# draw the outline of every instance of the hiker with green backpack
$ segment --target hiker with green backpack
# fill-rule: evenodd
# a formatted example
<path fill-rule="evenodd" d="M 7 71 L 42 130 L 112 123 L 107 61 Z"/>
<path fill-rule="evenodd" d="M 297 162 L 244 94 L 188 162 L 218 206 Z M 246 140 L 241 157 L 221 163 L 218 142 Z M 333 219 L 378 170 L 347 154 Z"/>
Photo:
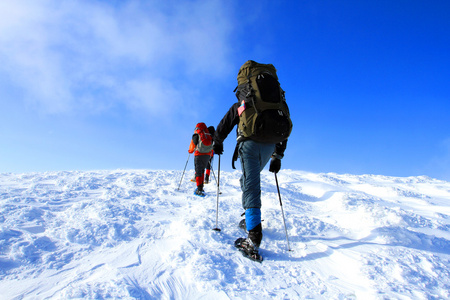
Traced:
<path fill-rule="evenodd" d="M 245 239 L 238 239 L 239 243 L 237 247 L 244 251 L 251 258 L 255 260 L 260 259 L 259 248 L 262 238 L 261 213 L 261 198 L 260 173 L 271 159 L 269 171 L 276 173 L 281 169 L 281 159 L 283 158 L 287 143 L 287 139 L 291 132 L 292 126 L 288 107 L 284 97 L 284 93 L 279 84 L 275 67 L 270 64 L 262 64 L 249 60 L 241 66 L 237 77 L 238 85 L 235 90 L 238 101 L 231 106 L 216 128 L 214 139 L 214 153 L 220 156 L 223 152 L 223 142 L 235 126 L 237 126 L 237 143 L 232 162 L 233 169 L 235 160 L 240 157 L 242 172 L 240 180 L 242 195 L 242 204 L 245 211 L 245 227 L 249 236 Z"/>

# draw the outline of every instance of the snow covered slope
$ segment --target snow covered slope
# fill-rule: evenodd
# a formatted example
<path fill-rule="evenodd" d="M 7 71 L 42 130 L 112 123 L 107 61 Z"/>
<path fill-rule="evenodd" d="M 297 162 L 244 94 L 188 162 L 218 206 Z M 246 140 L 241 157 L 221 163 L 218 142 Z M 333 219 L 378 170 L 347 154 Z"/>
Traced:
<path fill-rule="evenodd" d="M 0 299 L 203 299 L 445 299 L 450 297 L 450 183 L 425 177 L 402 178 L 370 175 L 315 174 L 284 169 L 278 174 L 291 251 L 287 251 L 287 244 L 274 176 L 265 170 L 262 174 L 263 222 L 264 236 L 260 251 L 266 260 L 261 264 L 245 259 L 233 246 L 233 241 L 243 234 L 237 227 L 242 211 L 240 201 L 239 172 L 222 172 L 218 217 L 220 232 L 212 231 L 216 224 L 216 182 L 206 185 L 207 198 L 193 196 L 194 184 L 189 181 L 194 171 L 187 172 L 178 191 L 181 171 L 118 170 L 114 171 L 28 173 L 24 174 L 0 174 Z"/>

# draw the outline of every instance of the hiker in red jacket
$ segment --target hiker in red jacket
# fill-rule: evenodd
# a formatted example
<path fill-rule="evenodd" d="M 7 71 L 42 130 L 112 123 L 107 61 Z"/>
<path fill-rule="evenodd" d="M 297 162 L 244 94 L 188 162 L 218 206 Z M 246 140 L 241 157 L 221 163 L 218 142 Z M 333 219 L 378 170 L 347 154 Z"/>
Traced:
<path fill-rule="evenodd" d="M 205 124 L 201 122 L 197 124 L 190 144 L 188 152 L 190 153 L 194 153 L 195 177 L 197 187 L 196 189 L 193 194 L 202 197 L 206 195 L 203 189 L 204 183 L 204 173 L 212 155 L 212 147 L 213 149 L 212 137 L 207 128 Z"/>

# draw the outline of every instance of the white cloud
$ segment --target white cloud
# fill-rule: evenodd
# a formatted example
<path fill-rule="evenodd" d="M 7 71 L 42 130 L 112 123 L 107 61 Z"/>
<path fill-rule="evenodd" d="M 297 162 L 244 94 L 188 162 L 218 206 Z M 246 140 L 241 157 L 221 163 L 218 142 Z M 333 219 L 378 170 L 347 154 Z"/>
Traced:
<path fill-rule="evenodd" d="M 129 109 L 146 109 L 151 112 L 160 111 L 161 98 L 176 103 L 191 93 L 180 90 L 190 84 L 176 85 L 180 81 L 199 85 L 203 81 L 192 79 L 198 77 L 207 78 L 227 71 L 230 64 L 228 58 L 231 47 L 231 21 L 227 16 L 227 10 L 223 1 L 191 1 L 180 4 L 175 1 L 150 1 L 119 1 L 114 5 L 106 1 L 11 0 L 0 2 L 0 56 L 1 60 L 0 75 L 10 78 L 9 83 L 0 83 L 0 97 L 6 99 L 10 82 L 22 90 L 27 103 L 33 103 L 40 110 L 47 113 L 64 113 L 76 110 L 100 110 L 116 105 L 124 105 Z"/>
<path fill-rule="evenodd" d="M 127 82 L 127 83 L 124 87 L 125 93 L 123 93 L 123 97 L 132 108 L 137 109 L 144 109 L 151 112 L 155 115 L 165 115 L 177 106 L 176 101 L 182 97 L 179 91 L 172 86 L 169 82 L 156 79 L 149 79 L 147 80 L 139 80 Z"/>

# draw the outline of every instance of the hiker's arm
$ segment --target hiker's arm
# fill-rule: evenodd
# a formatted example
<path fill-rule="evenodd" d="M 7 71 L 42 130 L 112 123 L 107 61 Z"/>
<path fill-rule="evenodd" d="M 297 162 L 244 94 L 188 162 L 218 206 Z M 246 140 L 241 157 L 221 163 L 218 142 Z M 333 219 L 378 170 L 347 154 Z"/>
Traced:
<path fill-rule="evenodd" d="M 193 142 L 195 146 L 197 146 L 199 141 L 199 136 L 198 134 L 194 134 L 192 138 L 192 142 Z"/>
<path fill-rule="evenodd" d="M 191 139 L 190 145 L 188 151 L 188 152 L 192 154 L 195 150 L 196 146 Z"/>
<path fill-rule="evenodd" d="M 191 153 L 193 153 L 195 150 L 198 143 L 198 134 L 194 134 L 191 140 L 191 141 L 188 152 Z"/>
<path fill-rule="evenodd" d="M 228 111 L 222 119 L 216 129 L 214 137 L 214 141 L 217 143 L 223 143 L 223 142 L 234 127 L 238 124 L 239 120 L 239 115 L 238 117 L 237 109 L 239 105 L 240 104 L 236 102 L 236 103 L 232 105 Z"/>

